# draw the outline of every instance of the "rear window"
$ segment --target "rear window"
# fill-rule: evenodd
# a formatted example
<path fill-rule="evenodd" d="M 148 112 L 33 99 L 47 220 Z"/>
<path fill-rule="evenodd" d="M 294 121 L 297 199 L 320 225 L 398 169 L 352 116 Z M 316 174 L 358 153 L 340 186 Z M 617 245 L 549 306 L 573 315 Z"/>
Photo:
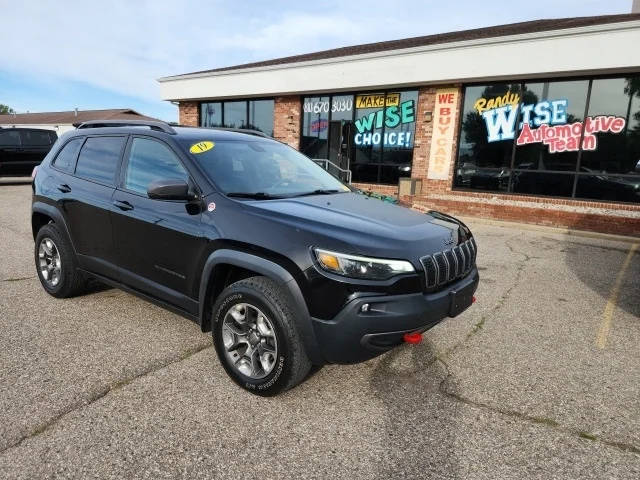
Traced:
<path fill-rule="evenodd" d="M 73 173 L 76 163 L 77 156 L 84 139 L 85 138 L 77 138 L 68 142 L 61 150 L 55 158 L 53 165 L 57 168 L 68 173 Z"/>
<path fill-rule="evenodd" d="M 52 145 L 57 137 L 55 133 L 51 131 L 41 130 L 24 130 L 20 132 L 22 140 L 22 145 L 27 147 L 34 146 L 48 146 Z"/>
<path fill-rule="evenodd" d="M 0 146 L 21 146 L 19 132 L 15 130 L 0 130 Z"/>
<path fill-rule="evenodd" d="M 87 139 L 79 154 L 75 173 L 79 176 L 102 183 L 113 185 L 115 180 L 115 174 L 117 170 L 121 152 L 125 141 L 125 137 L 92 137 Z"/>

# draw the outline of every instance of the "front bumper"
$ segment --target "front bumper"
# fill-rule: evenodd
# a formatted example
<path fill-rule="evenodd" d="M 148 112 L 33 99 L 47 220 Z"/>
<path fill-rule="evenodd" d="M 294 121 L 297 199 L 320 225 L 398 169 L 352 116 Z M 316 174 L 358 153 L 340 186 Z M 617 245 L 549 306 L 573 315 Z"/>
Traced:
<path fill-rule="evenodd" d="M 451 304 L 456 292 L 462 292 L 466 295 L 472 295 L 477 288 L 479 277 L 477 269 L 473 268 L 466 277 L 434 293 L 418 293 L 387 296 L 365 295 L 352 299 L 333 320 L 311 319 L 318 344 L 327 363 L 357 363 L 377 356 L 402 343 L 404 334 L 411 332 L 424 332 L 450 316 L 455 316 L 456 309 Z M 369 304 L 369 310 L 363 313 L 361 309 L 363 304 Z"/>

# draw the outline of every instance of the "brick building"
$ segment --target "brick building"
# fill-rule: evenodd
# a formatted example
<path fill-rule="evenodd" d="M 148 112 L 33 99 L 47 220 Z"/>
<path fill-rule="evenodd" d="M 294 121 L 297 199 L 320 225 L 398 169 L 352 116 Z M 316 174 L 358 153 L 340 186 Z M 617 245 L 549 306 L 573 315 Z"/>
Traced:
<path fill-rule="evenodd" d="M 351 173 L 353 184 L 361 188 L 401 196 L 401 200 L 419 210 L 436 209 L 451 213 L 640 236 L 640 49 L 640 14 L 543 20 L 362 45 L 163 78 L 159 80 L 163 99 L 178 102 L 180 124 L 256 128 L 296 148 L 312 158 L 329 160 L 333 165 Z"/>

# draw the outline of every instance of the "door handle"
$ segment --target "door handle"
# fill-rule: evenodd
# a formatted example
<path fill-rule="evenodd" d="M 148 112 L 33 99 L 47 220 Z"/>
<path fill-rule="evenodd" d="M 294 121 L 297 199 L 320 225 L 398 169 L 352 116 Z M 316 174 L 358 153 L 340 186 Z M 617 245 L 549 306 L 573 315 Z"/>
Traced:
<path fill-rule="evenodd" d="M 71 188 L 69 185 L 65 184 L 61 184 L 57 187 L 59 191 L 63 193 L 67 193 L 71 192 Z"/>
<path fill-rule="evenodd" d="M 114 200 L 113 203 L 115 206 L 124 211 L 132 210 L 134 207 L 129 202 L 125 201 Z"/>

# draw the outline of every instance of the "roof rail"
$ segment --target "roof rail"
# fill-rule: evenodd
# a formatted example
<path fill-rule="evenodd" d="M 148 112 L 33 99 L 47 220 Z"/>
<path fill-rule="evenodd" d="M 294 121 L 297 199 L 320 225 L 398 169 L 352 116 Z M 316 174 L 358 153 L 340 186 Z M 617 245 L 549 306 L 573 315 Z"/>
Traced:
<path fill-rule="evenodd" d="M 108 127 L 146 126 L 153 130 L 161 131 L 170 134 L 177 134 L 171 126 L 164 122 L 159 121 L 139 120 L 92 120 L 81 123 L 77 127 L 77 129 L 97 128 Z"/>
<path fill-rule="evenodd" d="M 240 133 L 267 138 L 272 138 L 263 132 L 258 130 L 239 128 L 216 127 L 209 127 L 217 130 L 228 131 Z"/>
<path fill-rule="evenodd" d="M 252 129 L 235 128 L 227 127 L 203 127 L 188 125 L 174 124 L 170 125 L 183 128 L 200 128 L 205 129 L 227 131 L 247 134 L 249 135 L 258 136 L 271 139 L 273 138 L 261 131 Z"/>

